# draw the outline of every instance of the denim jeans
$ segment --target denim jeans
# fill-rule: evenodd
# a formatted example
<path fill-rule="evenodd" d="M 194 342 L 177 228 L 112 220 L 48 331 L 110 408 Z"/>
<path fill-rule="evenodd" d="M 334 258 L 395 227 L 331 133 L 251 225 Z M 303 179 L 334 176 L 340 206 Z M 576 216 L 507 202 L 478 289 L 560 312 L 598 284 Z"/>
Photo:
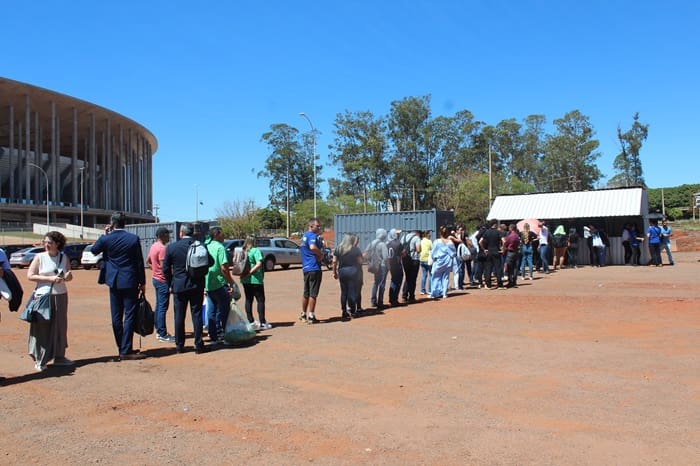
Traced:
<path fill-rule="evenodd" d="M 216 340 L 220 335 L 223 336 L 230 309 L 231 296 L 226 285 L 215 290 L 206 292 L 211 300 L 213 305 L 211 309 L 208 310 L 208 333 L 211 340 Z"/>
<path fill-rule="evenodd" d="M 531 243 L 526 245 L 522 245 L 521 250 L 522 255 L 521 268 L 521 274 L 524 279 L 526 276 L 527 267 L 529 266 L 529 272 L 530 278 L 533 278 L 533 249 Z"/>
<path fill-rule="evenodd" d="M 357 281 L 357 267 L 353 266 L 341 267 L 338 270 L 338 278 L 341 291 L 340 300 L 341 310 L 344 317 L 347 312 L 353 313 L 356 312 L 357 306 L 357 293 L 356 289 Z"/>
<path fill-rule="evenodd" d="M 391 278 L 389 292 L 389 300 L 392 305 L 394 305 L 398 303 L 404 276 L 403 268 L 399 267 L 395 267 L 391 272 Z"/>
<path fill-rule="evenodd" d="M 539 248 L 539 256 L 541 260 L 542 267 L 544 272 L 549 272 L 549 268 L 548 257 L 547 257 L 549 250 L 549 245 L 547 244 L 540 244 Z"/>
<path fill-rule="evenodd" d="M 665 251 L 667 255 L 669 262 L 670 265 L 674 265 L 674 262 L 673 257 L 671 252 L 671 248 L 670 241 L 663 241 L 659 244 L 661 244 L 661 249 Z"/>
<path fill-rule="evenodd" d="M 167 282 L 161 282 L 155 279 L 152 279 L 152 283 L 155 290 L 156 300 L 155 313 L 155 325 L 157 336 L 164 337 L 168 334 L 166 322 L 166 313 L 169 306 L 169 301 L 170 295 L 169 290 L 169 286 Z"/>
<path fill-rule="evenodd" d="M 421 278 L 420 292 L 425 294 L 431 290 L 429 290 L 430 280 L 430 272 L 431 266 L 429 266 L 427 261 L 420 261 L 420 268 L 422 269 Z M 428 284 L 428 288 L 426 291 L 426 280 Z"/>
<path fill-rule="evenodd" d="M 387 267 L 384 265 L 382 265 L 379 271 L 374 274 L 374 280 L 372 288 L 371 297 L 371 302 L 373 306 L 383 306 L 383 299 L 385 290 L 387 274 Z"/>

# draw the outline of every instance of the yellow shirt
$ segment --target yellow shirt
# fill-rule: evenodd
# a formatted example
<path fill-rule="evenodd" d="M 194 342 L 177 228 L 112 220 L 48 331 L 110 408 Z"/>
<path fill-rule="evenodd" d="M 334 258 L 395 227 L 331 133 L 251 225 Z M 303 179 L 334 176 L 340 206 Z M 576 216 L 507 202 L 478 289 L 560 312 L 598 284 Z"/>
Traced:
<path fill-rule="evenodd" d="M 423 262 L 427 262 L 429 258 L 432 248 L 432 242 L 429 238 L 425 237 L 421 239 L 421 246 L 420 261 Z"/>

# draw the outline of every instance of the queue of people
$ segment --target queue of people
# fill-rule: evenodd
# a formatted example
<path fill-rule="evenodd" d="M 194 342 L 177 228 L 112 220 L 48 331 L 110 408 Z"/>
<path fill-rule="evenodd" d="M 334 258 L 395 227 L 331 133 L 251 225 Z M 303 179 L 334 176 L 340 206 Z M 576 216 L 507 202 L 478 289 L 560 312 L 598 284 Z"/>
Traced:
<path fill-rule="evenodd" d="M 357 234 L 345 234 L 334 251 L 333 276 L 339 283 L 341 320 L 350 320 L 362 312 L 363 263 L 373 275 L 370 302 L 376 310 L 384 310 L 386 283 L 389 279 L 388 304 L 394 307 L 416 302 L 416 287 L 420 294 L 436 300 L 446 298 L 450 290 L 463 290 L 468 285 L 482 289 L 516 288 L 518 279 L 532 280 L 535 272 L 550 273 L 549 245 L 553 247 L 553 270 L 578 267 L 577 257 L 581 242 L 585 240 L 589 246 L 591 265 L 602 268 L 606 263 L 610 240 L 603 230 L 593 225 L 584 226 L 582 238 L 575 229 L 558 225 L 551 235 L 545 221 L 537 221 L 537 233 L 528 223 L 503 225 L 494 220 L 467 236 L 463 225 L 441 226 L 434 242 L 429 231 L 376 230 L 374 240 L 361 252 Z M 204 341 L 202 305 L 206 294 L 211 303 L 207 318 L 210 345 L 221 343 L 236 285 L 229 269 L 229 259 L 223 246 L 224 235 L 220 227 L 213 227 L 205 244 L 208 263 L 202 276 L 193 275 L 188 268 L 190 248 L 197 245 L 192 224 L 183 224 L 178 241 L 170 242 L 168 229 L 159 228 L 146 261 L 152 269 L 152 284 L 156 295 L 155 316 L 156 337 L 160 342 L 174 343 L 177 354 L 185 351 L 185 318 L 189 306 L 194 332 L 194 350 L 197 355 L 209 351 Z M 132 347 L 139 296 L 145 292 L 145 272 L 139 237 L 124 230 L 125 214 L 116 211 L 104 233 L 92 247 L 93 254 L 103 253 L 103 264 L 98 281 L 109 288 L 112 327 L 119 360 L 144 359 L 144 355 Z M 44 371 L 51 360 L 55 366 L 69 366 L 75 363 L 65 356 L 68 345 L 68 290 L 65 284 L 73 279 L 70 262 L 62 252 L 67 240 L 60 232 L 47 232 L 42 242 L 45 251 L 36 255 L 28 269 L 27 279 L 36 283 L 35 294 L 51 293 L 52 320 L 30 323 L 28 349 L 37 371 Z M 322 282 L 323 244 L 320 234 L 321 224 L 318 218 L 311 218 L 301 242 L 303 285 L 300 321 L 311 324 L 317 323 L 316 304 Z M 250 268 L 240 279 L 245 295 L 245 313 L 249 323 L 259 330 L 273 328 L 266 318 L 263 256 L 250 235 L 243 246 Z M 651 265 L 662 266 L 661 250 L 666 252 L 670 265 L 674 265 L 669 243 L 673 232 L 665 219 L 661 226 L 652 220 L 645 236 L 632 223 L 626 224 L 622 233 L 625 264 L 640 265 L 641 246 L 646 240 L 651 254 Z M 174 336 L 167 332 L 166 316 L 172 292 L 174 307 Z M 7 258 L 0 248 L 0 278 L 12 275 Z M 258 318 L 252 313 L 255 301 Z"/>

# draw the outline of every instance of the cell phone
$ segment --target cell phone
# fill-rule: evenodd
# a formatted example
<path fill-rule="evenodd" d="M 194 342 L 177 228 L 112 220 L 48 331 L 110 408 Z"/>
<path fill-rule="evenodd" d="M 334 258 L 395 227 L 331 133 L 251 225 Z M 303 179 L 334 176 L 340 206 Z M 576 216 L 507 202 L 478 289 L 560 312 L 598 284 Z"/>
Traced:
<path fill-rule="evenodd" d="M 63 269 L 59 269 L 57 273 L 57 276 L 60 278 L 64 278 L 65 272 L 65 270 Z"/>

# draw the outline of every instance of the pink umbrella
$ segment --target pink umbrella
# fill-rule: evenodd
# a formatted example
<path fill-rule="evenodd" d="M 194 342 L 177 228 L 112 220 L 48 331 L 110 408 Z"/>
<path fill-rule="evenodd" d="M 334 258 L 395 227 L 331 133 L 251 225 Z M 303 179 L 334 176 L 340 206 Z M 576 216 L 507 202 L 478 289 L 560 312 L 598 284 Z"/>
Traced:
<path fill-rule="evenodd" d="M 530 230 L 536 234 L 540 234 L 539 220 L 537 219 L 524 219 L 520 221 L 519 220 L 516 225 L 519 231 L 523 231 L 524 229 L 524 225 L 525 223 L 529 224 Z"/>

